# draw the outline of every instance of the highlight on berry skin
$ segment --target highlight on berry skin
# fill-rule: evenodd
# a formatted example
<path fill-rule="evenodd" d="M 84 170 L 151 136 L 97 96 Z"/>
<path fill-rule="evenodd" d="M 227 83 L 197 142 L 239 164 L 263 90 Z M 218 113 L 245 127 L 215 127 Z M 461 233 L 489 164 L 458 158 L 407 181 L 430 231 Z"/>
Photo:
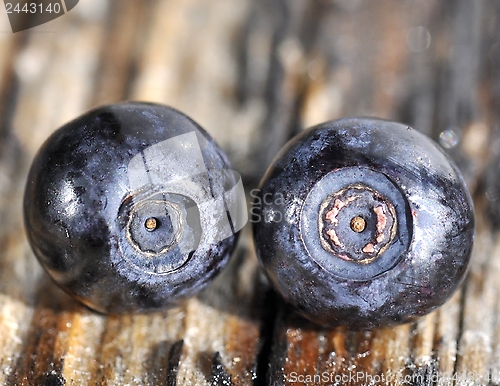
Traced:
<path fill-rule="evenodd" d="M 474 212 L 472 200 L 459 170 L 437 144 L 422 134 L 403 124 L 379 119 L 347 118 L 321 124 L 305 131 L 286 144 L 268 169 L 261 182 L 251 215 L 258 258 L 275 290 L 302 315 L 314 322 L 327 326 L 345 326 L 352 329 L 363 329 L 408 322 L 439 307 L 456 291 L 465 277 L 471 254 L 474 232 Z"/>

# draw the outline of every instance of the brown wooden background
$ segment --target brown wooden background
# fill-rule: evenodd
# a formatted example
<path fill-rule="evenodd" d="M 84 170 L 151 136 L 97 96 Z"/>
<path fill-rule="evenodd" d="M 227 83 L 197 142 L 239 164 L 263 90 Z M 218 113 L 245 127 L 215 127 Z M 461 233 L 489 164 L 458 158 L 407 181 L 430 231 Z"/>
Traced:
<path fill-rule="evenodd" d="M 82 384 L 117 385 L 229 385 L 336 384 L 406 384 L 500 384 L 500 243 L 486 213 L 499 202 L 500 190 L 496 187 L 500 138 L 500 0 L 84 0 L 64 17 L 26 32 L 11 34 L 4 8 L 0 5 L 0 384 L 77 385 Z M 315 327 L 292 314 L 269 289 L 258 268 L 249 229 L 245 229 L 230 266 L 209 289 L 180 307 L 160 314 L 113 317 L 100 316 L 79 305 L 52 284 L 36 262 L 23 232 L 21 201 L 27 169 L 39 145 L 55 129 L 95 105 L 128 99 L 155 101 L 175 106 L 194 118 L 213 135 L 230 156 L 234 168 L 242 173 L 247 190 L 255 188 L 265 168 L 285 141 L 305 127 L 333 118 L 367 114 L 405 122 L 441 141 L 463 171 L 476 202 L 478 228 L 472 266 L 466 284 L 445 306 L 414 324 L 365 332 L 336 331 Z M 305 376 L 320 376 L 320 382 L 293 382 Z"/>

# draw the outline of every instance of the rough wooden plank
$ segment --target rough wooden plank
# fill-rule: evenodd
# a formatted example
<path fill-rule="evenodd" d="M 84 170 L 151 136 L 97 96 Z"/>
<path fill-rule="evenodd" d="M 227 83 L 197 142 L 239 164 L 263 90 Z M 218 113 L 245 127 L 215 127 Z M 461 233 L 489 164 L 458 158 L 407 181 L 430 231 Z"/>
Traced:
<path fill-rule="evenodd" d="M 152 1 L 129 0 L 131 1 L 114 2 L 110 3 L 105 23 L 106 31 L 101 48 L 99 68 L 96 75 L 91 105 L 96 106 L 123 100 L 127 98 L 129 90 L 134 79 L 137 55 L 146 39 L 144 35 L 146 31 L 145 27 L 150 20 L 152 9 Z"/>
<path fill-rule="evenodd" d="M 20 87 L 18 102 L 13 123 L 15 134 L 26 149 L 29 155 L 33 156 L 43 141 L 57 128 L 79 115 L 88 108 L 94 81 L 93 77 L 98 65 L 99 43 L 103 39 L 105 31 L 102 24 L 105 14 L 90 15 L 94 19 L 89 20 L 86 15 L 77 12 L 73 12 L 56 20 L 53 28 L 65 31 L 65 33 L 47 32 L 35 30 L 28 33 L 27 42 L 16 59 L 16 74 L 19 79 Z M 81 24 L 81 28 L 71 28 L 75 24 Z M 106 10 L 102 6 L 97 9 Z"/>

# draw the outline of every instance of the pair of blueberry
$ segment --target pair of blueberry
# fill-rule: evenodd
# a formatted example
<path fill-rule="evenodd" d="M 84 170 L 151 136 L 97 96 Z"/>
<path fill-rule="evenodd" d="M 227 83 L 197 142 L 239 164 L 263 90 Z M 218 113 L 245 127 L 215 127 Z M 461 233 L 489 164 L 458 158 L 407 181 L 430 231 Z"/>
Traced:
<path fill-rule="evenodd" d="M 407 126 L 383 120 L 354 118 L 328 122 L 308 130 L 290 141 L 271 165 L 261 183 L 254 234 L 259 259 L 274 288 L 301 314 L 320 324 L 366 328 L 409 321 L 434 309 L 446 301 L 462 282 L 470 259 L 474 230 L 474 218 L 472 202 L 459 171 L 431 140 Z M 29 241 L 37 257 L 55 282 L 86 305 L 103 313 L 143 312 L 171 306 L 202 289 L 226 264 L 236 241 L 236 234 L 246 221 L 246 210 L 241 211 L 244 194 L 238 174 L 230 170 L 227 158 L 209 135 L 193 121 L 179 112 L 161 105 L 141 103 L 122 103 L 95 109 L 57 130 L 43 145 L 33 162 L 28 178 L 24 201 L 25 222 Z"/>

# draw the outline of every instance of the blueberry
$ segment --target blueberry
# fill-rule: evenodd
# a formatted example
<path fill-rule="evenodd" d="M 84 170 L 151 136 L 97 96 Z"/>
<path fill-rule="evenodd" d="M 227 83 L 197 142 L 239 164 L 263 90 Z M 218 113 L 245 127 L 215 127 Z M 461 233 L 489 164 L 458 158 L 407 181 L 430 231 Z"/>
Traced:
<path fill-rule="evenodd" d="M 307 130 L 289 142 L 270 166 L 261 183 L 254 220 L 254 234 L 258 256 L 272 285 L 300 314 L 319 324 L 330 326 L 344 325 L 354 329 L 368 329 L 378 326 L 409 322 L 443 304 L 461 284 L 467 271 L 474 236 L 474 214 L 472 200 L 458 170 L 434 142 L 407 126 L 385 120 L 353 118 L 327 122 Z"/>
<path fill-rule="evenodd" d="M 24 216 L 28 239 L 36 256 L 57 284 L 88 306 L 100 312 L 115 313 L 139 312 L 169 307 L 202 289 L 226 264 L 236 241 L 235 233 L 242 225 L 235 222 L 242 186 L 238 175 L 230 170 L 227 158 L 209 135 L 193 121 L 176 110 L 161 105 L 141 103 L 121 103 L 95 109 L 60 128 L 44 144 L 35 157 L 28 176 L 24 200 Z"/>

